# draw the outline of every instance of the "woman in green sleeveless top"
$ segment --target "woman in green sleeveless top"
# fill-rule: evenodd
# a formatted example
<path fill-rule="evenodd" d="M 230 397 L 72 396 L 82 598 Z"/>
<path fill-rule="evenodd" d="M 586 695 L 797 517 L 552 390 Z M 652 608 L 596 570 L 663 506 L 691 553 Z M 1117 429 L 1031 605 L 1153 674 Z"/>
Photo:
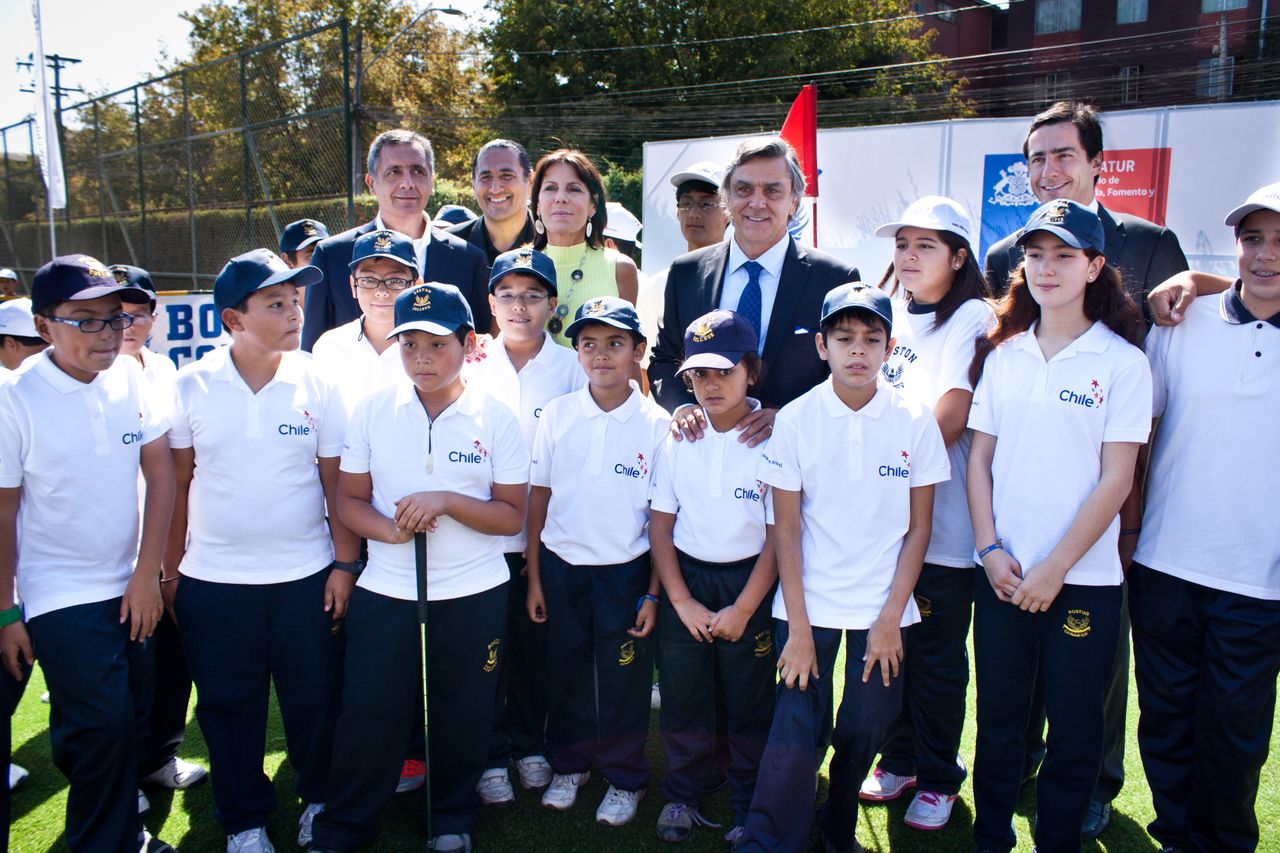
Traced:
<path fill-rule="evenodd" d="M 562 332 L 572 321 L 578 308 L 590 299 L 615 295 L 635 304 L 638 288 L 638 271 L 630 258 L 604 246 L 603 231 L 607 220 L 605 190 L 598 170 L 586 154 L 577 150 L 559 149 L 544 156 L 535 166 L 531 201 L 535 216 L 535 248 L 549 256 L 555 264 L 559 295 L 557 305 L 548 321 L 547 328 L 557 343 L 571 348 L 572 344 Z"/>

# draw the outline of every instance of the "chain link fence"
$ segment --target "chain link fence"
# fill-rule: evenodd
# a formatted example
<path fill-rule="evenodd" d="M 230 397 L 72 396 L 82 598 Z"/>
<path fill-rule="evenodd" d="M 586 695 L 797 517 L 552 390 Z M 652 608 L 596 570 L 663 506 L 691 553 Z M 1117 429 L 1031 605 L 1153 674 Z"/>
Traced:
<path fill-rule="evenodd" d="M 335 233 L 354 224 L 349 28 L 341 21 L 67 107 L 58 114 L 67 188 L 67 209 L 54 212 L 57 254 L 86 253 L 109 263 L 126 263 L 149 269 L 159 290 L 208 290 L 226 259 L 257 245 L 275 249 L 283 225 L 303 217 L 319 219 Z M 0 128 L 3 163 L 3 201 L 0 205 L 0 266 L 15 268 L 23 284 L 51 255 L 45 189 L 33 146 L 33 125 L 28 121 Z"/>

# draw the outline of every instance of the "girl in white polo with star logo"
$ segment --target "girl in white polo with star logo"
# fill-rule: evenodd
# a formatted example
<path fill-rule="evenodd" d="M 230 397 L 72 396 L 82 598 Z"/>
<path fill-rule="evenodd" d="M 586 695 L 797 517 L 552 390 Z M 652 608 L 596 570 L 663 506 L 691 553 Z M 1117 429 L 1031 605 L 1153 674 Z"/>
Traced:
<path fill-rule="evenodd" d="M 1017 239 L 1026 254 L 997 310 L 997 327 L 979 343 L 971 376 L 976 383 L 968 425 L 974 432 L 968 471 L 968 494 L 978 558 L 984 571 L 975 576 L 974 644 L 976 660 L 978 729 L 974 771 L 975 847 L 1008 852 L 1017 842 L 1011 823 L 1022 779 L 1025 729 L 1037 670 L 1043 670 L 1050 739 L 1038 783 L 1035 841 L 1040 851 L 1076 850 L 1100 764 L 1103 744 L 1103 695 L 1118 637 L 1123 575 L 1118 549 L 1122 506 L 1132 490 L 1136 457 L 1149 434 L 1152 406 L 1151 373 L 1137 342 L 1142 316 L 1104 256 L 1105 238 L 1098 215 L 1071 200 L 1055 200 L 1037 208 Z"/>

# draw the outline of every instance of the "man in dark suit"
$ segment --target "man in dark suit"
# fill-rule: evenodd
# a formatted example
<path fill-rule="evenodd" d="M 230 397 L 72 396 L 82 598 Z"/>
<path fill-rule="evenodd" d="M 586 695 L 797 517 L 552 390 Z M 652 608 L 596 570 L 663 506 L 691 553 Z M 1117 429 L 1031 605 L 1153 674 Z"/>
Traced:
<path fill-rule="evenodd" d="M 764 407 L 740 421 L 741 440 L 755 442 L 768 436 L 776 410 L 824 380 L 828 372 L 814 345 L 823 298 L 832 287 L 860 278 L 855 268 L 823 252 L 798 246 L 786 228 L 799 206 L 805 182 L 794 151 L 785 141 L 775 139 L 742 143 L 727 170 L 722 186 L 734 230 L 733 239 L 680 256 L 668 272 L 661 328 L 648 372 L 658 402 L 670 411 L 685 435 L 698 436 L 705 422 L 691 392 L 675 374 L 681 360 L 684 332 L 690 322 L 709 311 L 722 307 L 742 314 L 757 327 L 762 343 L 763 372 L 754 392 Z"/>
<path fill-rule="evenodd" d="M 532 166 L 525 148 L 512 140 L 495 139 L 483 144 L 473 161 L 472 184 L 473 192 L 482 215 L 477 219 L 448 228 L 447 232 L 475 246 L 485 253 L 490 268 L 498 255 L 524 244 L 531 244 L 535 236 L 532 216 L 528 209 Z"/>
<path fill-rule="evenodd" d="M 487 297 L 487 265 L 484 253 L 459 238 L 432 229 L 425 208 L 434 188 L 434 153 L 427 138 L 407 130 L 390 130 L 379 135 L 369 148 L 365 185 L 378 201 L 379 210 L 374 220 L 319 242 L 310 262 L 325 273 L 324 281 L 307 288 L 302 346 L 308 352 L 323 332 L 358 318 L 360 311 L 349 282 L 349 266 L 355 241 L 361 235 L 380 228 L 398 231 L 413 239 L 422 281 L 450 283 L 458 287 L 470 304 L 479 332 L 488 332 L 492 320 Z"/>
<path fill-rule="evenodd" d="M 1063 198 L 1096 208 L 1106 236 L 1105 255 L 1107 262 L 1120 270 L 1125 288 L 1149 317 L 1146 298 L 1152 288 L 1189 267 L 1176 235 L 1165 228 L 1135 216 L 1107 211 L 1096 199 L 1095 187 L 1103 162 L 1103 134 L 1097 110 L 1089 104 L 1063 100 L 1034 117 L 1022 149 L 1028 161 L 1031 189 L 1040 203 Z M 1122 610 L 1120 638 L 1105 699 L 1104 714 L 1104 758 L 1090 807 L 1082 828 L 1082 839 L 1097 838 L 1109 826 L 1111 801 L 1117 796 L 1124 782 L 1124 751 L 1130 654 L 1128 604 Z M 986 274 L 994 293 L 1002 294 L 1008 290 L 1010 272 L 1022 261 L 1022 250 L 1014 245 L 1016 232 L 994 245 L 986 256 Z M 1038 681 L 1032 719 L 1027 732 L 1027 775 L 1033 773 L 1045 754 L 1043 684 Z M 1136 531 L 1125 530 L 1121 536 L 1121 557 L 1126 569 L 1137 543 Z"/>

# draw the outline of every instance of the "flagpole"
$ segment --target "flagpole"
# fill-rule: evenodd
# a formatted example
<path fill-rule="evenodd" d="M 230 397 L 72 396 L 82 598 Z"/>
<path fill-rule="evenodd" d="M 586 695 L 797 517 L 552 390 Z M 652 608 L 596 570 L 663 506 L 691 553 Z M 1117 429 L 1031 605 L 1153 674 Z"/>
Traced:
<path fill-rule="evenodd" d="M 35 78 L 36 113 L 32 118 L 37 137 L 34 152 L 39 159 L 45 181 L 50 235 L 51 257 L 57 257 L 55 216 L 53 210 L 66 208 L 65 179 L 58 136 L 58 121 L 51 101 L 46 74 L 46 59 L 44 51 L 40 0 L 30 0 L 35 39 L 35 51 L 32 57 L 32 68 Z"/>

